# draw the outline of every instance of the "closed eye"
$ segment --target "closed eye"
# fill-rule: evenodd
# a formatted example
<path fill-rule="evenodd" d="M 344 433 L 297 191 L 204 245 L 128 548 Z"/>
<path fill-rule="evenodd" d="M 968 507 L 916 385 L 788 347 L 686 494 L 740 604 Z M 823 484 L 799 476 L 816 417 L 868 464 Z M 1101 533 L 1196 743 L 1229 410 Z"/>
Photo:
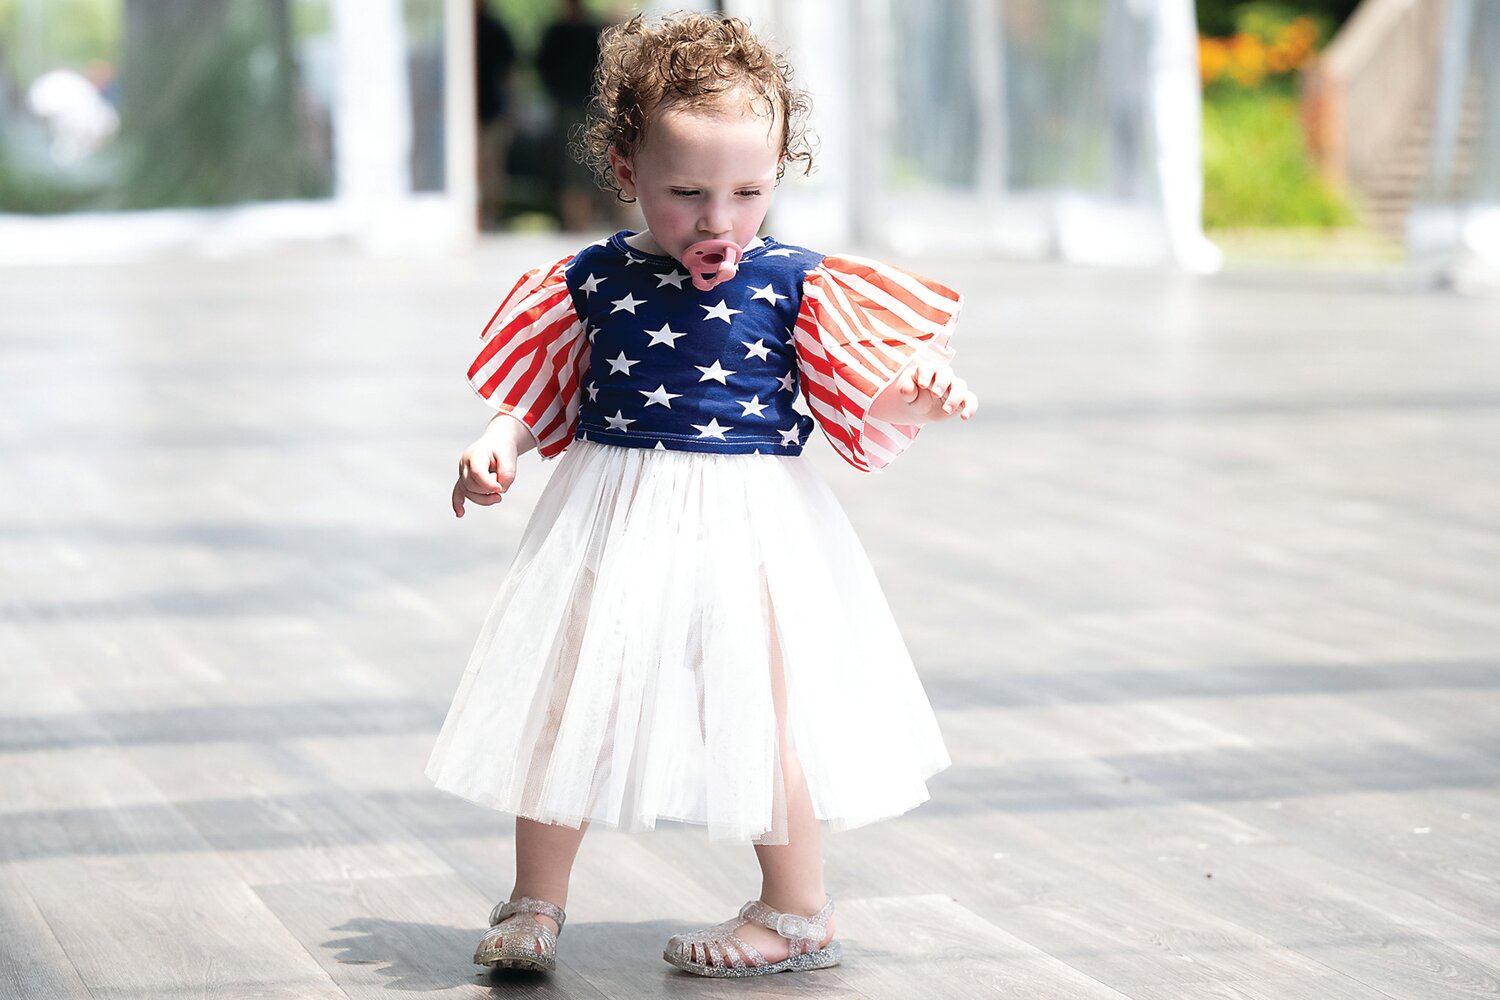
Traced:
<path fill-rule="evenodd" d="M 699 192 L 697 189 L 672 189 L 672 194 L 677 196 L 688 197 L 698 196 Z"/>

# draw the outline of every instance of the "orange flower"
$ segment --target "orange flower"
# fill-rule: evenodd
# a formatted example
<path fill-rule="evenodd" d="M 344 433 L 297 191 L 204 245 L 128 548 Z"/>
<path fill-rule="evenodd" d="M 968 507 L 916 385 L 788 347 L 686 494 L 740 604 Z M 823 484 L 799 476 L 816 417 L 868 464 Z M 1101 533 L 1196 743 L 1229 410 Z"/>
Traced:
<path fill-rule="evenodd" d="M 1228 70 L 1230 77 L 1242 87 L 1250 88 L 1259 85 L 1265 78 L 1267 71 L 1267 56 L 1265 48 L 1253 35 L 1238 33 L 1229 40 L 1228 46 L 1230 59 Z"/>
<path fill-rule="evenodd" d="M 1288 24 L 1280 34 L 1277 40 L 1277 47 L 1283 50 L 1294 67 L 1299 66 L 1314 52 L 1318 39 L 1318 29 L 1316 23 L 1307 17 L 1299 17 Z"/>
<path fill-rule="evenodd" d="M 1316 44 L 1320 32 L 1318 24 L 1313 18 L 1303 14 L 1293 19 L 1286 27 L 1286 33 L 1298 39 L 1309 47 Z"/>
<path fill-rule="evenodd" d="M 1261 84 L 1268 75 L 1286 74 L 1301 69 L 1316 53 L 1320 39 L 1320 26 L 1314 18 L 1302 15 L 1276 27 L 1269 40 L 1249 32 L 1240 32 L 1228 38 L 1198 37 L 1200 74 L 1202 83 L 1207 86 L 1227 77 L 1240 87 L 1253 88 Z"/>
<path fill-rule="evenodd" d="M 1213 83 L 1223 77 L 1229 65 L 1230 59 L 1228 48 L 1223 39 L 1199 36 L 1199 47 L 1200 76 L 1204 85 Z"/>

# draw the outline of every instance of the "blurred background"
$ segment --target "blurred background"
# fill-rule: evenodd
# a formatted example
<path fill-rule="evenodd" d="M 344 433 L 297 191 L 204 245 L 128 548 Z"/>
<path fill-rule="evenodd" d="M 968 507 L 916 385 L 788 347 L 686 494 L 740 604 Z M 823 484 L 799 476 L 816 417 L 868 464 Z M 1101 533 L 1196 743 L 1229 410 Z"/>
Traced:
<path fill-rule="evenodd" d="M 822 156 L 814 176 L 789 178 L 770 227 L 789 240 L 849 240 L 916 253 L 934 245 L 1107 264 L 1160 264 L 1213 272 L 1224 260 L 1412 264 L 1433 280 L 1486 288 L 1500 264 L 1500 5 L 1488 0 L 1322 0 L 1301 3 L 1162 0 L 821 0 L 725 0 L 717 4 L 645 4 L 650 11 L 687 6 L 744 14 L 787 49 L 812 96 Z M 371 252 L 463 249 L 481 232 L 603 229 L 635 223 L 628 209 L 598 191 L 567 150 L 567 135 L 582 122 L 599 29 L 638 8 L 609 0 L 0 0 L 0 260 L 23 262 L 123 259 L 175 247 L 224 254 L 283 241 L 346 239 Z"/>

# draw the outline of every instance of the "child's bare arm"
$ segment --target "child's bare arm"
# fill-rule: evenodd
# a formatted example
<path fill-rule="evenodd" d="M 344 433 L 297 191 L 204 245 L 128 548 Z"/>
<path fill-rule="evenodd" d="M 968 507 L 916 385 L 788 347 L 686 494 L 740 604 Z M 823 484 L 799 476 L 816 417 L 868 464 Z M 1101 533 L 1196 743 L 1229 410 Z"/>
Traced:
<path fill-rule="evenodd" d="M 919 360 L 908 365 L 887 388 L 873 400 L 868 412 L 870 416 L 892 423 L 912 425 L 947 420 L 954 416 L 969 420 L 977 410 L 979 402 L 977 395 L 968 389 L 966 382 L 955 374 L 948 364 L 938 361 Z"/>
<path fill-rule="evenodd" d="M 504 412 L 495 415 L 477 440 L 464 451 L 460 459 L 458 477 L 452 493 L 452 507 L 457 518 L 464 515 L 464 501 L 485 506 L 499 503 L 515 478 L 518 457 L 536 446 L 535 438 L 523 422 Z"/>

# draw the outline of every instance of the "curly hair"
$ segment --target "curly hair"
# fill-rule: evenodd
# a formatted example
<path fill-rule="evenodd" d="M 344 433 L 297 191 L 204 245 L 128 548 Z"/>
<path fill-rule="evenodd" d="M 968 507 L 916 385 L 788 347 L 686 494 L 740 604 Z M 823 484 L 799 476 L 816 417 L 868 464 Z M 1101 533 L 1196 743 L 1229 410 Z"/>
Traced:
<path fill-rule="evenodd" d="M 812 170 L 813 155 L 805 121 L 810 104 L 807 94 L 791 87 L 792 70 L 787 61 L 755 36 L 747 22 L 739 18 L 698 13 L 678 13 L 651 26 L 642 13 L 607 29 L 602 36 L 588 123 L 575 144 L 575 155 L 591 168 L 602 188 L 613 189 L 621 201 L 634 201 L 621 193 L 608 160 L 611 148 L 628 157 L 634 154 L 645 138 L 652 115 L 671 107 L 723 109 L 736 95 L 749 94 L 749 108 L 769 118 L 780 113 L 782 125 L 781 159 L 776 178 L 781 180 L 788 162 L 803 162 L 805 175 Z"/>

